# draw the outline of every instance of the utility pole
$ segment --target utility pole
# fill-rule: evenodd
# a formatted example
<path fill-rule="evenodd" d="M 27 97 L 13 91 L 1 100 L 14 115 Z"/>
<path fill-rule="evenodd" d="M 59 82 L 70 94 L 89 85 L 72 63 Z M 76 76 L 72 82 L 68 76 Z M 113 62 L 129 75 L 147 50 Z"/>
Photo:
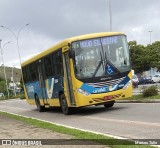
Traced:
<path fill-rule="evenodd" d="M 9 97 L 9 93 L 7 79 L 6 72 L 4 62 L 3 54 L 3 50 L 5 46 L 6 45 L 10 43 L 10 42 L 5 43 L 2 48 L 1 45 L 2 40 L 0 38 L 0 47 L 2 59 L 3 65 L 4 74 L 6 85 L 7 92 L 8 94 L 8 99 Z"/>
<path fill-rule="evenodd" d="M 109 1 L 109 12 L 110 24 L 110 33 L 112 30 L 112 13 L 111 4 L 111 0 L 107 0 Z"/>
<path fill-rule="evenodd" d="M 21 66 L 21 62 L 22 64 L 21 59 L 19 45 L 19 35 L 22 30 L 27 26 L 30 24 L 26 24 L 19 29 L 17 34 L 11 29 L 5 26 L 0 26 L 0 27 L 8 30 L 8 32 L 9 30 L 11 34 L 12 32 L 12 36 L 13 35 L 15 39 L 17 44 L 18 54 L 20 66 Z"/>
<path fill-rule="evenodd" d="M 151 31 L 147 31 L 150 33 L 150 46 L 152 44 L 151 37 L 151 33 L 154 31 L 149 30 Z"/>
<path fill-rule="evenodd" d="M 12 71 L 12 77 L 13 89 L 15 97 L 16 97 L 16 84 L 14 80 L 14 66 L 13 64 Z"/>

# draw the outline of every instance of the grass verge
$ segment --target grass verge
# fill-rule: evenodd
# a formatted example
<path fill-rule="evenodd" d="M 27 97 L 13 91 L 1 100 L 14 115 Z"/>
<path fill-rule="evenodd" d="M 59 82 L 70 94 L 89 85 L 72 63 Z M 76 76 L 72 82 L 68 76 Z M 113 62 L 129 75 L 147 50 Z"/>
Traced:
<path fill-rule="evenodd" d="M 6 95 L 5 98 L 2 98 L 1 96 L 0 101 L 7 100 L 20 98 L 21 100 L 25 99 L 25 95 L 23 93 L 19 94 L 15 95 L 17 96 L 11 95 L 10 95 L 9 99 Z"/>
<path fill-rule="evenodd" d="M 160 101 L 160 95 L 153 96 L 145 97 L 141 94 L 137 95 L 133 95 L 130 99 L 129 97 L 128 100 L 147 100 L 152 99 L 150 100 L 154 99 L 152 100 L 156 99 L 159 99 Z M 126 98 L 126 100 L 127 100 L 127 99 Z"/>
<path fill-rule="evenodd" d="M 134 142 L 133 142 L 126 140 L 115 139 L 104 135 L 91 133 L 92 132 L 87 132 L 75 129 L 65 127 L 61 126 L 46 122 L 35 119 L 24 117 L 7 113 L 5 112 L 0 112 L 0 115 L 3 116 L 18 120 L 34 126 L 40 128 L 49 129 L 53 131 L 53 132 L 57 132 L 74 136 L 75 138 L 73 139 L 79 139 L 88 141 L 92 141 L 103 145 L 106 145 L 113 148 L 122 148 L 126 147 L 133 148 L 131 147 L 138 148 L 149 148 L 153 146 L 143 145 L 134 145 Z"/>

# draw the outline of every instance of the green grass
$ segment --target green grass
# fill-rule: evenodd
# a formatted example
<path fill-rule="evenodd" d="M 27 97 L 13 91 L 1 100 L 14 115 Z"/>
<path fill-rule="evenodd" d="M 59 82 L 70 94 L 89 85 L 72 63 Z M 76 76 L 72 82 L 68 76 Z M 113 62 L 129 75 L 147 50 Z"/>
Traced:
<path fill-rule="evenodd" d="M 68 128 L 61 126 L 60 126 L 46 122 L 41 121 L 34 119 L 20 116 L 11 114 L 4 112 L 0 112 L 0 115 L 3 116 L 11 118 L 22 121 L 26 123 L 34 126 L 40 128 L 48 129 L 54 131 L 52 132 L 57 132 L 70 135 L 74 137 L 74 139 L 81 139 L 82 141 L 86 140 L 87 141 L 91 141 L 104 145 L 106 145 L 113 148 L 122 148 L 126 147 L 133 148 L 149 148 L 152 146 L 138 145 L 134 145 L 134 143 L 130 141 L 126 140 L 122 140 L 116 139 L 106 136 L 98 134 L 90 133 L 92 132 L 87 132 L 75 129 Z"/>
<path fill-rule="evenodd" d="M 5 98 L 0 98 L 0 101 L 13 99 L 20 98 L 21 100 L 25 99 L 25 95 L 22 93 L 18 94 L 16 96 L 14 95 L 10 95 L 9 99 L 8 96 L 5 96 Z"/>
<path fill-rule="evenodd" d="M 130 98 L 128 98 L 126 99 L 133 100 L 141 100 L 154 99 L 160 99 L 160 95 L 153 96 L 145 97 L 141 94 L 139 95 L 134 95 Z"/>
<path fill-rule="evenodd" d="M 16 97 L 12 96 L 14 97 L 11 96 L 10 98 L 4 97 L 6 98 L 0 98 L 0 101 L 8 100 L 17 98 L 19 97 Z"/>

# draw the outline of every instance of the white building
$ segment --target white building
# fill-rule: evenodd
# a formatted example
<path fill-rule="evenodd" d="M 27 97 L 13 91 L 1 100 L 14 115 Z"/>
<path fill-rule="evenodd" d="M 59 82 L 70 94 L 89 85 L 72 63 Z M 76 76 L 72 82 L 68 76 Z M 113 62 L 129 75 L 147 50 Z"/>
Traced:
<path fill-rule="evenodd" d="M 158 74 L 160 74 L 160 72 L 157 72 L 157 68 L 151 68 L 148 72 L 147 70 L 145 74 L 147 75 L 145 76 L 152 76 Z"/>

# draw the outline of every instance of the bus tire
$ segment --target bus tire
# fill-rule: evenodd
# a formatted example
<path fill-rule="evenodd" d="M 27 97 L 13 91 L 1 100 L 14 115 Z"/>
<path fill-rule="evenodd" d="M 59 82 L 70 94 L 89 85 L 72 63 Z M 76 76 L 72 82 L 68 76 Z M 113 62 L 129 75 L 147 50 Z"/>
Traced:
<path fill-rule="evenodd" d="M 71 114 L 71 108 L 69 107 L 68 106 L 66 98 L 64 94 L 60 94 L 59 101 L 60 99 L 60 104 L 63 114 L 67 115 Z"/>
<path fill-rule="evenodd" d="M 35 95 L 35 100 L 37 108 L 37 109 L 39 112 L 43 112 L 45 109 L 45 107 L 40 105 L 40 100 L 38 96 L 39 95 Z"/>
<path fill-rule="evenodd" d="M 113 107 L 113 106 L 115 102 L 116 101 L 111 101 L 104 104 L 105 109 L 106 108 L 110 108 Z"/>

